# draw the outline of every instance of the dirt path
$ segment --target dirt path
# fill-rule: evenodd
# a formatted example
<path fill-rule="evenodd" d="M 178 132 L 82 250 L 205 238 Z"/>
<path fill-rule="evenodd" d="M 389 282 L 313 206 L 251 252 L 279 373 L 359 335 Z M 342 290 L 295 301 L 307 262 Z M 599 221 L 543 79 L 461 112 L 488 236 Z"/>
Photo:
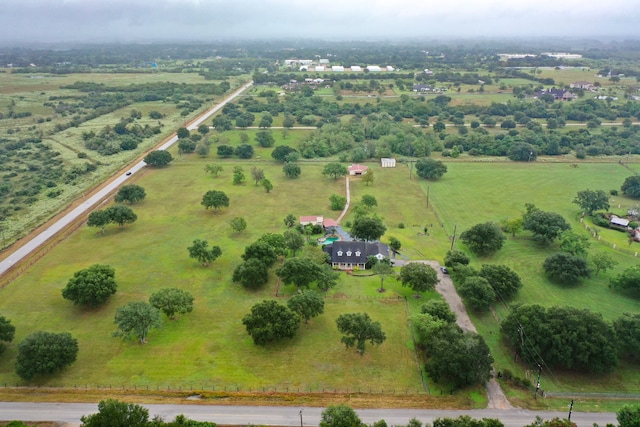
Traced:
<path fill-rule="evenodd" d="M 440 281 L 436 287 L 436 291 L 440 293 L 456 315 L 456 322 L 464 331 L 478 332 L 472 322 L 460 297 L 457 292 L 449 275 L 443 274 L 440 268 L 440 264 L 435 261 L 414 261 L 430 265 L 436 270 Z M 488 397 L 488 403 L 487 408 L 492 409 L 513 409 L 497 381 L 492 377 L 485 385 Z"/>

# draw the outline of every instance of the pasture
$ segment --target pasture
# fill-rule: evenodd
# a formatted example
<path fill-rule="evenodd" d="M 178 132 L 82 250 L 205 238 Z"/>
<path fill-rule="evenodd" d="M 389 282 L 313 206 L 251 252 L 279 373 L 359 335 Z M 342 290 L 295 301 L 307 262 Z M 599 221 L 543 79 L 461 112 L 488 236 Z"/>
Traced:
<path fill-rule="evenodd" d="M 223 162 L 224 170 L 217 179 L 205 174 L 203 166 L 213 160 L 176 155 L 177 159 L 166 169 L 148 171 L 137 183 L 146 189 L 148 199 L 133 208 L 139 218 L 137 222 L 123 228 L 109 226 L 105 235 L 93 228 L 83 227 L 32 267 L 21 277 L 1 290 L 0 309 L 17 327 L 16 339 L 0 359 L 0 382 L 20 383 L 13 370 L 18 341 L 43 326 L 52 331 L 69 331 L 80 340 L 79 359 L 61 374 L 38 380 L 43 385 L 99 384 L 184 387 L 191 386 L 256 388 L 271 387 L 318 391 L 324 387 L 341 390 L 362 388 L 421 390 L 421 382 L 406 321 L 411 310 L 402 297 L 412 292 L 390 279 L 386 282 L 389 291 L 381 296 L 375 290 L 379 284 L 377 278 L 341 276 L 339 286 L 327 295 L 325 314 L 302 326 L 296 339 L 264 347 L 255 346 L 240 321 L 253 304 L 275 295 L 277 283 L 272 271 L 270 283 L 260 291 L 248 292 L 230 281 L 244 247 L 264 233 L 284 231 L 283 219 L 288 213 L 338 216 L 329 210 L 329 194 L 344 194 L 344 179 L 334 180 L 321 176 L 323 164 L 307 163 L 302 165 L 303 175 L 295 180 L 285 179 L 280 166 L 270 162 Z M 146 300 L 155 290 L 174 286 L 189 290 L 195 297 L 195 311 L 175 321 L 165 321 L 163 328 L 152 332 L 146 346 L 112 337 L 114 309 L 129 301 Z M 106 305 L 95 310 L 80 309 L 62 298 L 60 292 L 73 272 L 95 263 L 114 265 L 120 290 Z M 388 339 L 379 347 L 368 347 L 364 357 L 345 349 L 335 325 L 335 318 L 341 313 L 362 311 L 381 322 Z M 222 247 L 223 255 L 207 269 L 188 257 L 186 249 L 196 237 Z M 200 205 L 201 196 L 210 189 L 224 189 L 231 201 L 230 207 L 216 214 Z M 264 168 L 266 175 L 274 184 L 274 190 L 268 194 L 249 180 L 252 165 Z M 246 185 L 232 186 L 232 168 L 237 165 L 243 166 L 248 178 Z M 248 229 L 241 233 L 233 233 L 228 223 L 235 215 L 247 219 Z M 410 223 L 418 219 L 395 212 L 394 220 Z M 420 197 L 419 187 L 413 184 L 413 197 Z M 294 290 L 282 288 L 284 295 Z M 381 205 L 392 204 L 379 199 Z"/>
<path fill-rule="evenodd" d="M 602 313 L 604 318 L 611 321 L 625 312 L 637 313 L 640 306 L 638 299 L 608 289 L 609 279 L 626 268 L 639 263 L 632 253 L 639 250 L 637 242 L 628 247 L 626 233 L 605 229 L 598 229 L 603 240 L 598 240 L 585 231 L 579 220 L 579 207 L 571 202 L 578 191 L 588 188 L 608 190 L 618 188 L 629 174 L 628 170 L 615 163 L 581 163 L 577 169 L 568 164 L 516 163 L 488 164 L 459 162 L 448 164 L 449 172 L 441 181 L 429 184 L 431 197 L 448 233 L 457 226 L 458 234 L 476 223 L 506 219 L 522 215 L 525 203 L 532 203 L 541 209 L 562 214 L 576 231 L 590 236 L 591 252 L 607 252 L 619 263 L 613 270 L 587 280 L 577 286 L 562 286 L 549 281 L 544 275 L 542 265 L 546 257 L 558 251 L 557 243 L 544 250 L 528 239 L 526 231 L 508 239 L 502 249 L 492 256 L 484 258 L 473 257 L 472 265 L 479 266 L 484 263 L 505 264 L 517 271 L 523 280 L 523 289 L 513 301 L 500 301 L 495 308 L 495 313 L 480 314 L 470 313 L 478 329 L 491 347 L 497 370 L 508 369 L 517 375 L 531 379 L 533 374 L 524 366 L 514 362 L 514 356 L 500 336 L 499 321 L 508 314 L 508 305 L 512 303 L 536 303 L 544 306 L 567 305 Z M 544 389 L 551 391 L 640 391 L 640 377 L 635 366 L 622 363 L 612 374 L 596 376 L 551 370 L 546 372 Z M 616 196 L 611 199 L 612 211 L 623 213 L 626 207 L 636 206 L 637 202 L 621 196 Z M 617 251 L 610 246 L 617 241 Z"/>

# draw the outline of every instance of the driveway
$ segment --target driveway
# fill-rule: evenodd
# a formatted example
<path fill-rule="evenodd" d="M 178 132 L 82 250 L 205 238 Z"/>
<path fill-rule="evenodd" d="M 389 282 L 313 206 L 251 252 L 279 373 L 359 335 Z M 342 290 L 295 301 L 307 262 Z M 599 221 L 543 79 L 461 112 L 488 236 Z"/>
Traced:
<path fill-rule="evenodd" d="M 468 314 L 462 300 L 458 294 L 449 275 L 443 274 L 440 268 L 441 266 L 437 261 L 425 260 L 411 262 L 418 262 L 430 265 L 437 271 L 439 282 L 436 286 L 436 291 L 440 293 L 456 315 L 456 323 L 465 331 L 477 332 L 477 331 Z M 500 386 L 493 377 L 485 385 L 487 390 L 488 398 L 488 403 L 487 408 L 492 409 L 513 409 L 512 405 L 510 404 Z"/>

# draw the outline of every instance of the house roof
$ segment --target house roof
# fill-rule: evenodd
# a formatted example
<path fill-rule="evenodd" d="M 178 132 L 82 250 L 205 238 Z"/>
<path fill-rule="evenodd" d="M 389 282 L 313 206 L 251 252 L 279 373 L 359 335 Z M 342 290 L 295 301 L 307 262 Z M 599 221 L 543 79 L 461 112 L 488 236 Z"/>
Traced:
<path fill-rule="evenodd" d="M 339 225 L 335 220 L 328 218 L 327 218 L 323 220 L 323 225 L 325 228 L 330 227 L 336 227 Z"/>
<path fill-rule="evenodd" d="M 338 263 L 364 264 L 369 256 L 374 256 L 389 257 L 389 248 L 386 244 L 378 242 L 350 241 L 335 241 L 333 244 L 323 246 L 323 250 L 331 256 L 331 263 Z"/>
<path fill-rule="evenodd" d="M 628 226 L 630 221 L 627 219 L 613 216 L 610 220 L 610 223 L 619 226 L 626 227 Z"/>
<path fill-rule="evenodd" d="M 368 170 L 368 167 L 364 165 L 358 164 L 353 164 L 348 167 L 349 172 L 350 171 L 358 171 L 362 172 Z"/>
<path fill-rule="evenodd" d="M 300 220 L 301 224 L 303 222 L 321 222 L 323 221 L 323 217 L 314 215 L 315 216 L 300 216 L 299 220 Z"/>

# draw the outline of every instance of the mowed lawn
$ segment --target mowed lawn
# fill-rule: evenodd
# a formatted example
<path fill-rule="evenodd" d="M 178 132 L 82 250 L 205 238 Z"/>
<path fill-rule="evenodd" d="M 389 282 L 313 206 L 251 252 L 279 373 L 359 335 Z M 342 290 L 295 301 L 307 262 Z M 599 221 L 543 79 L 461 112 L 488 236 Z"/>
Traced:
<path fill-rule="evenodd" d="M 408 327 L 408 311 L 403 295 L 410 295 L 410 290 L 388 278 L 388 285 L 396 288 L 381 296 L 372 289 L 378 280 L 341 275 L 339 286 L 331 292 L 326 302 L 325 314 L 302 325 L 296 338 L 263 347 L 255 346 L 240 321 L 254 303 L 274 297 L 276 290 L 275 274 L 271 271 L 271 281 L 262 291 L 250 292 L 231 282 L 232 273 L 245 247 L 266 232 L 284 232 L 284 216 L 317 214 L 336 218 L 337 214 L 329 210 L 329 197 L 332 193 L 345 194 L 344 179 L 334 180 L 322 176 L 323 163 L 302 163 L 302 177 L 295 180 L 284 179 L 280 165 L 270 162 L 223 162 L 224 170 L 217 179 L 204 173 L 204 165 L 218 160 L 176 155 L 176 159 L 168 168 L 150 171 L 137 181 L 147 192 L 146 201 L 133 207 L 139 221 L 123 228 L 110 225 L 102 236 L 97 229 L 83 226 L 15 281 L 0 290 L 0 313 L 10 319 L 17 328 L 15 340 L 0 358 L 0 383 L 22 384 L 13 371 L 18 343 L 27 335 L 38 330 L 68 331 L 79 340 L 80 351 L 76 362 L 59 374 L 38 379 L 37 384 L 60 386 L 88 385 L 189 387 L 292 388 L 307 390 L 329 389 L 420 390 L 421 384 Z M 151 332 L 145 345 L 112 337 L 115 309 L 127 302 L 146 300 L 153 292 L 166 287 L 178 287 L 190 291 L 195 297 L 195 311 L 174 321 L 165 320 L 163 328 Z M 119 289 L 106 305 L 94 310 L 78 308 L 61 297 L 61 291 L 74 272 L 96 263 L 109 264 L 115 268 Z M 364 311 L 382 324 L 388 339 L 379 347 L 368 346 L 364 357 L 343 346 L 335 324 L 338 314 Z M 188 257 L 187 248 L 194 239 L 204 239 L 222 248 L 223 255 L 206 269 Z M 226 191 L 231 206 L 216 214 L 200 205 L 203 193 L 215 189 Z M 269 195 L 251 181 L 250 169 L 254 166 L 262 168 L 275 187 Z M 408 205 L 407 214 L 379 208 L 395 222 L 418 222 Z M 242 165 L 248 178 L 245 185 L 232 186 L 232 169 Z M 228 222 L 235 216 L 244 217 L 249 225 L 243 233 L 233 233 Z M 370 189 L 384 187 L 384 172 Z M 415 182 L 411 187 L 416 199 L 422 196 Z M 398 237 L 407 241 L 414 237 L 398 231 Z M 397 169 L 388 172 L 389 176 L 404 173 Z M 380 194 L 380 205 L 386 196 Z"/>
<path fill-rule="evenodd" d="M 561 213 L 576 231 L 590 236 L 591 252 L 607 252 L 619 263 L 614 270 L 593 277 L 576 286 L 562 286 L 546 280 L 542 266 L 545 258 L 559 250 L 556 243 L 548 248 L 541 248 L 529 238 L 529 232 L 519 233 L 515 238 L 509 237 L 502 249 L 494 255 L 484 258 L 472 257 L 472 265 L 478 268 L 485 263 L 506 264 L 518 272 L 525 286 L 513 301 L 500 301 L 495 307 L 495 313 L 480 314 L 470 313 L 474 322 L 491 347 L 496 369 L 510 369 L 519 376 L 532 375 L 526 366 L 514 362 L 514 355 L 503 342 L 499 329 L 499 320 L 508 315 L 508 305 L 512 303 L 539 304 L 544 306 L 565 305 L 588 309 L 602 313 L 604 318 L 610 321 L 618 317 L 624 312 L 637 313 L 640 308 L 640 300 L 612 291 L 608 286 L 609 279 L 626 268 L 639 263 L 632 251 L 638 251 L 638 242 L 628 247 L 624 233 L 599 229 L 604 240 L 614 241 L 620 234 L 624 240 L 623 250 L 615 250 L 589 235 L 579 221 L 579 208 L 572 201 L 578 191 L 588 188 L 608 190 L 619 187 L 630 172 L 617 164 L 581 164 L 576 169 L 567 164 L 529 164 L 509 163 L 491 164 L 469 163 L 448 163 L 449 171 L 440 182 L 429 184 L 434 205 L 449 232 L 457 225 L 457 234 L 477 223 L 512 218 L 522 214 L 525 203 L 532 203 L 544 210 Z M 614 373 L 607 375 L 580 375 L 553 370 L 546 373 L 543 389 L 554 391 L 582 390 L 587 391 L 640 391 L 640 378 L 636 367 L 622 364 Z M 634 204 L 632 200 L 619 196 L 614 196 L 612 210 L 618 211 Z M 464 248 L 463 244 L 458 241 L 456 248 Z"/>

